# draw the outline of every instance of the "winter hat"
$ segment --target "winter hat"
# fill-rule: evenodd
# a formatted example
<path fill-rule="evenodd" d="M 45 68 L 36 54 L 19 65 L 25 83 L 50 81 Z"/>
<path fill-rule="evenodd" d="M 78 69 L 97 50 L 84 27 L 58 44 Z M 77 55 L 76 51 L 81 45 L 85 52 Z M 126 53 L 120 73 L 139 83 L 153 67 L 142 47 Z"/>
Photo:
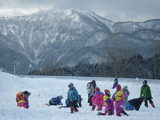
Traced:
<path fill-rule="evenodd" d="M 145 86 L 147 84 L 147 80 L 144 80 L 143 83 Z"/>
<path fill-rule="evenodd" d="M 60 98 L 58 99 L 63 99 L 63 96 L 61 95 L 56 97 Z"/>
<path fill-rule="evenodd" d="M 31 93 L 27 91 L 24 91 L 23 94 L 25 95 L 29 95 L 27 96 L 31 95 Z"/>
<path fill-rule="evenodd" d="M 98 88 L 97 86 L 95 89 L 96 92 L 99 92 L 100 90 L 99 86 Z"/>
<path fill-rule="evenodd" d="M 94 80 L 91 81 L 92 83 L 96 83 L 96 81 Z"/>
<path fill-rule="evenodd" d="M 104 93 L 109 95 L 110 93 L 110 92 L 107 88 L 106 90 L 105 88 Z"/>
<path fill-rule="evenodd" d="M 119 91 L 121 90 L 121 85 L 119 83 L 116 87 L 116 90 Z"/>
<path fill-rule="evenodd" d="M 69 83 L 68 87 L 73 87 L 73 83 Z"/>

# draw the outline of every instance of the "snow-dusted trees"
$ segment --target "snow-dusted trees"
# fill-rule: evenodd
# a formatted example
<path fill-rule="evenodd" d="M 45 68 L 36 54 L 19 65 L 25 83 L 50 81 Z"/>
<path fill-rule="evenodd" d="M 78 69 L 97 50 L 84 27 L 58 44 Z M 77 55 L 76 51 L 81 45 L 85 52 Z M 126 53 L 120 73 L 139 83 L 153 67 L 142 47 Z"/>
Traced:
<path fill-rule="evenodd" d="M 121 59 L 116 59 L 111 62 L 109 62 L 98 64 L 91 64 L 83 62 L 78 63 L 76 66 L 72 67 L 59 67 L 58 65 L 52 64 L 46 66 L 41 72 L 44 75 L 66 76 L 84 76 L 103 77 L 112 77 L 116 76 L 123 77 L 128 77 L 137 78 L 135 77 L 142 78 L 146 78 L 159 79 L 160 77 L 160 54 L 156 54 L 156 55 L 151 57 L 147 59 L 145 59 L 140 55 L 135 55 L 131 57 L 125 57 Z M 29 73 L 33 73 L 35 72 L 31 72 Z"/>

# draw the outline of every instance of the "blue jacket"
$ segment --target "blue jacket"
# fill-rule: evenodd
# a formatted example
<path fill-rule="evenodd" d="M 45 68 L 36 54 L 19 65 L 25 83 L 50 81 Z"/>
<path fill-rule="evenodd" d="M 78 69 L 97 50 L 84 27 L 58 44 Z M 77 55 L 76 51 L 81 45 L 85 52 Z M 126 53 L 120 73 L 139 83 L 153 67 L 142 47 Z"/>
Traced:
<path fill-rule="evenodd" d="M 67 99 L 72 102 L 75 101 L 77 101 L 78 103 L 79 97 L 78 92 L 74 86 L 73 88 L 69 89 Z"/>
<path fill-rule="evenodd" d="M 56 105 L 63 105 L 60 99 L 58 98 L 60 97 L 54 97 L 56 98 L 52 98 L 50 101 L 51 104 Z"/>

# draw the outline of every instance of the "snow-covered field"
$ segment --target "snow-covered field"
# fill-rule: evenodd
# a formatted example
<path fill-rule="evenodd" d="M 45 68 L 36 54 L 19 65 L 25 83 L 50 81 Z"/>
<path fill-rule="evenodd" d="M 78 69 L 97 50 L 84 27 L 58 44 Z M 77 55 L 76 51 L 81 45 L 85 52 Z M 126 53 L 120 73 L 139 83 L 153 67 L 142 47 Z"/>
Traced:
<path fill-rule="evenodd" d="M 97 84 L 101 89 L 102 91 L 107 88 L 111 91 L 111 95 L 116 91 L 111 89 L 113 84 L 113 78 L 103 78 L 81 77 L 44 77 L 36 76 L 38 77 L 32 76 L 16 76 L 5 73 L 0 72 L 0 120 L 159 120 L 160 118 L 160 80 L 148 80 L 148 83 L 151 88 L 154 102 L 157 108 L 148 107 L 150 108 L 145 108 L 144 105 L 141 106 L 140 111 L 133 111 L 127 112 L 129 115 L 129 117 L 126 116 L 118 117 L 116 115 L 110 116 L 97 116 L 97 111 L 91 111 L 91 109 L 88 105 L 87 101 L 87 97 L 86 84 L 93 79 L 96 80 Z M 67 96 L 68 86 L 69 82 L 73 82 L 78 91 L 81 95 L 83 99 L 82 103 L 82 107 L 80 108 L 78 113 L 71 114 L 69 108 L 63 108 L 61 109 L 57 106 L 45 106 L 44 104 L 48 102 L 51 98 L 60 95 L 64 97 L 62 101 L 64 103 Z M 122 86 L 127 85 L 129 89 L 131 94 L 130 93 L 129 99 L 139 97 L 140 95 L 140 89 L 142 84 L 142 80 L 138 79 L 119 78 L 119 82 Z M 18 108 L 16 105 L 15 97 L 16 93 L 20 91 L 25 91 L 23 90 L 27 90 L 32 93 L 29 99 L 30 103 L 30 109 Z"/>

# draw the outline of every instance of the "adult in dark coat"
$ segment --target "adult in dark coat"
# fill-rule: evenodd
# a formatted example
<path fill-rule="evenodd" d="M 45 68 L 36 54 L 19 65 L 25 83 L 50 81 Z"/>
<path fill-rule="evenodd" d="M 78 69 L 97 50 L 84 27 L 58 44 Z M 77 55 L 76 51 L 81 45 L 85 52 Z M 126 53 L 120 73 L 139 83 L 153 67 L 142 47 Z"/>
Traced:
<path fill-rule="evenodd" d="M 139 111 L 141 105 L 144 100 L 144 97 L 140 97 L 138 98 L 132 99 L 127 102 L 125 106 L 125 109 L 128 110 L 135 110 Z"/>

